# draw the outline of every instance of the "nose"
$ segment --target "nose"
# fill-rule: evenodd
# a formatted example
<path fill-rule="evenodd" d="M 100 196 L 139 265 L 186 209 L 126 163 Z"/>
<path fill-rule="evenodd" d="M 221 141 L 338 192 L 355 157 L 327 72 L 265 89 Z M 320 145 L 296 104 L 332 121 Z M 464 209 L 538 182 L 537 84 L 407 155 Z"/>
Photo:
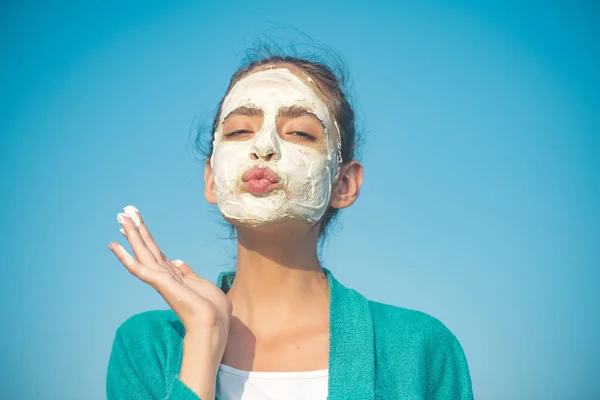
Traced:
<path fill-rule="evenodd" d="M 250 153 L 250 159 L 254 161 L 264 161 L 268 162 L 272 161 L 276 161 L 278 157 L 277 153 L 274 148 L 268 148 L 261 151 L 261 150 L 254 148 Z"/>
<path fill-rule="evenodd" d="M 277 133 L 275 129 L 265 129 L 259 132 L 258 132 L 251 147 L 249 156 L 251 160 L 256 161 L 273 162 L 278 160 L 279 156 L 278 146 L 276 137 Z"/>
<path fill-rule="evenodd" d="M 274 162 L 278 160 L 279 156 L 279 149 L 277 128 L 275 122 L 275 118 L 265 114 L 263 126 L 259 132 L 255 136 L 252 143 L 249 156 L 251 160 L 255 161 Z"/>

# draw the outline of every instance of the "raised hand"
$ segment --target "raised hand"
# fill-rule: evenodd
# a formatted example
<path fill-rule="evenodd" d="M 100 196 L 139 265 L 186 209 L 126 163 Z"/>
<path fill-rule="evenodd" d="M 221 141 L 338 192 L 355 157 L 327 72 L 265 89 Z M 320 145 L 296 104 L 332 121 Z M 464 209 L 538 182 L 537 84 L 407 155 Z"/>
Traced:
<path fill-rule="evenodd" d="M 198 276 L 187 264 L 178 260 L 170 261 L 162 252 L 152 237 L 139 212 L 134 206 L 126 206 L 123 213 L 117 214 L 117 219 L 123 228 L 122 232 L 129 242 L 135 256 L 130 255 L 119 243 L 111 242 L 108 247 L 127 269 L 131 273 L 157 290 L 182 321 L 186 331 L 184 342 L 184 357 L 182 362 L 181 379 L 184 380 L 184 375 L 190 375 L 189 385 L 192 389 L 197 388 L 196 392 L 202 392 L 211 395 L 205 390 L 210 390 L 210 385 L 214 386 L 213 371 L 215 374 L 224 352 L 229 330 L 232 308 L 231 303 L 224 293 L 215 284 Z M 192 382 L 198 375 L 198 369 L 209 369 L 208 378 L 201 382 Z M 206 354 L 202 360 L 192 359 L 196 356 L 186 358 L 186 345 L 189 353 Z"/>
<path fill-rule="evenodd" d="M 182 321 L 187 332 L 220 326 L 226 335 L 228 331 L 231 312 L 231 303 L 224 293 L 213 283 L 200 277 L 186 264 L 179 260 L 171 261 L 163 254 L 151 235 L 138 210 L 133 206 L 127 206 L 116 218 L 121 225 L 135 255 L 134 259 L 122 246 L 114 242 L 110 243 L 109 247 L 128 270 L 131 273 L 157 290 Z"/>

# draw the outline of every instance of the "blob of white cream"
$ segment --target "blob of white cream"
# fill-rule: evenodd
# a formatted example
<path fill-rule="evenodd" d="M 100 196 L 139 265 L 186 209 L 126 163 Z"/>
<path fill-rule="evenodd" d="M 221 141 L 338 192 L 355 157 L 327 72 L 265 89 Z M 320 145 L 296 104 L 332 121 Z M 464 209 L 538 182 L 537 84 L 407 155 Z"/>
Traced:
<path fill-rule="evenodd" d="M 214 175 L 217 204 L 220 211 L 226 218 L 254 226 L 291 220 L 300 220 L 313 224 L 322 218 L 329 204 L 332 186 L 337 177 L 341 161 L 341 152 L 337 125 L 331 116 L 327 106 L 308 85 L 286 68 L 276 68 L 253 73 L 237 82 L 224 100 L 213 142 L 213 153 L 210 160 Z M 312 113 L 324 124 L 326 151 L 287 141 L 281 138 L 277 131 L 276 118 L 281 107 L 299 106 Z M 229 113 L 241 106 L 259 108 L 264 114 L 262 127 L 249 141 L 223 141 L 223 120 Z M 265 195 L 257 196 L 240 189 L 242 174 L 255 165 L 268 167 L 278 174 L 282 187 Z M 267 162 L 263 157 L 271 153 L 275 156 Z M 252 154 L 259 155 L 258 160 L 253 160 Z"/>

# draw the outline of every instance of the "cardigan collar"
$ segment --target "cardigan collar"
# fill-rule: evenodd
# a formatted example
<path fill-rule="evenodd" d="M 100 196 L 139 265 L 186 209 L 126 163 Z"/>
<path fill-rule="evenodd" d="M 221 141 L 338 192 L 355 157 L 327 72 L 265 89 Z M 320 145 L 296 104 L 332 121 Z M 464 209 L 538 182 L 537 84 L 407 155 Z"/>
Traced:
<path fill-rule="evenodd" d="M 374 328 L 368 300 L 363 296 L 354 290 L 347 288 L 337 281 L 328 269 L 324 268 L 329 283 L 330 321 L 330 339 L 328 391 L 328 400 L 362 399 L 375 399 L 375 357 Z M 220 273 L 217 284 L 226 294 L 230 288 L 235 277 L 235 271 L 229 271 Z"/>

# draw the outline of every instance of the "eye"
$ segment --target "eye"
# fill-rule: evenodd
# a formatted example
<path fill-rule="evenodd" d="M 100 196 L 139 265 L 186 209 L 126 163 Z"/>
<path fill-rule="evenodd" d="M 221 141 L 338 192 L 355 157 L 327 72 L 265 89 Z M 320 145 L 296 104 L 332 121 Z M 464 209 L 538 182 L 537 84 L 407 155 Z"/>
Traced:
<path fill-rule="evenodd" d="M 244 129 L 239 129 L 229 133 L 223 134 L 224 137 L 232 137 L 241 136 L 247 134 L 251 134 L 254 132 Z"/>
<path fill-rule="evenodd" d="M 312 142 L 316 141 L 316 138 L 313 136 L 305 132 L 301 131 L 291 131 L 293 132 L 289 132 L 288 135 L 292 135 L 298 137 L 303 140 L 312 141 Z"/>

